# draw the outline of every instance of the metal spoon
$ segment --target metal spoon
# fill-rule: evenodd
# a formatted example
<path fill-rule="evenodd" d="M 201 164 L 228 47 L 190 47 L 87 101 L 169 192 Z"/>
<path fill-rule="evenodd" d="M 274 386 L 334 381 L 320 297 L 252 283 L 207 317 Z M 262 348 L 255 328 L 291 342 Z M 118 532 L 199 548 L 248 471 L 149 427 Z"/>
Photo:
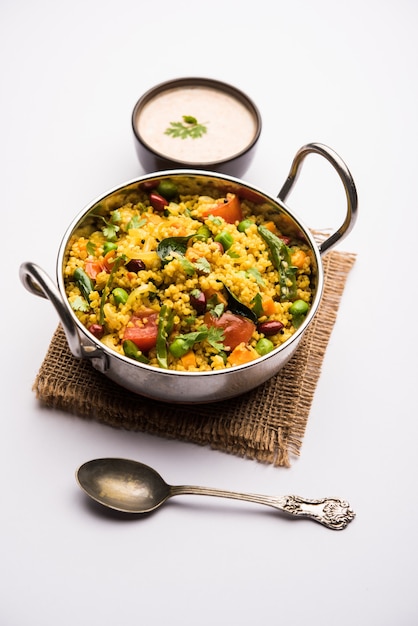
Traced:
<path fill-rule="evenodd" d="M 92 499 L 109 508 L 122 512 L 139 514 L 151 512 L 166 502 L 169 497 L 186 494 L 214 496 L 242 500 L 271 506 L 295 517 L 307 517 L 331 529 L 340 530 L 345 528 L 356 516 L 346 501 L 335 498 L 326 498 L 311 500 L 292 495 L 274 497 L 265 495 L 249 494 L 195 486 L 169 486 L 156 471 L 147 465 L 131 460 L 116 458 L 102 458 L 87 462 L 80 466 L 76 473 L 76 477 L 80 486 Z"/>

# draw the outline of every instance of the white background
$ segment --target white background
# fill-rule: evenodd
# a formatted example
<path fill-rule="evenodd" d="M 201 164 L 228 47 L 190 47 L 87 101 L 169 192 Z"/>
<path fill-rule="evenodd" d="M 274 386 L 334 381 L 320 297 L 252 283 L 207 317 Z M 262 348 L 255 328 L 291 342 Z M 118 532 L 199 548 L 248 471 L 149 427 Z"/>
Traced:
<path fill-rule="evenodd" d="M 163 625 L 260 624 L 390 626 L 412 626 L 418 623 L 417 582 L 417 342 L 417 115 L 418 8 L 415 0 L 321 0 L 209 2 L 118 0 L 0 0 L 0 73 L 1 280 L 1 420 L 0 625 L 5 626 Z M 56 254 L 69 221 L 90 201 L 112 187 L 143 173 L 135 155 L 130 123 L 131 110 L 141 94 L 160 81 L 194 74 L 232 83 L 252 96 L 263 117 L 263 130 L 255 159 L 244 179 L 276 196 L 286 176 L 295 151 L 306 142 L 317 141 L 330 145 L 346 161 L 356 181 L 360 203 L 357 225 L 339 248 L 359 254 L 349 278 L 312 407 L 300 457 L 288 468 L 275 468 L 189 444 L 115 430 L 38 406 L 31 388 L 58 321 L 51 304 L 26 292 L 18 278 L 19 263 L 33 260 L 55 277 Z M 331 494 L 348 498 L 358 517 L 343 532 L 334 532 L 312 522 L 288 520 L 266 507 L 231 501 L 187 496 L 171 500 L 163 509 L 144 519 L 122 521 L 91 508 L 75 483 L 74 470 L 87 459 L 104 456 L 124 456 L 153 465 L 170 483 L 188 483 L 271 494 L 297 493 L 313 498 Z M 287 204 L 313 228 L 339 227 L 345 213 L 345 198 L 339 180 L 327 163 L 314 155 L 307 160 L 298 183 Z"/>

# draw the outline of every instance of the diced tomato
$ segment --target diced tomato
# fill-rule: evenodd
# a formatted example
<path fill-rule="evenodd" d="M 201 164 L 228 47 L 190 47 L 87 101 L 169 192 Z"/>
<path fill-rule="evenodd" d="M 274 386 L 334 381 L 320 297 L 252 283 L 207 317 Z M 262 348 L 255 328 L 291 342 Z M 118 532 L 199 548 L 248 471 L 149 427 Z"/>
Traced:
<path fill-rule="evenodd" d="M 221 201 L 215 208 L 208 209 L 203 212 L 203 216 L 208 217 L 206 216 L 212 215 L 216 217 L 221 217 L 228 223 L 234 224 L 237 221 L 242 221 L 243 217 L 240 201 L 237 195 L 228 193 L 225 201 Z"/>
<path fill-rule="evenodd" d="M 240 187 L 242 188 L 237 189 L 237 193 L 240 198 L 246 200 L 250 201 L 254 203 L 259 204 L 263 203 L 265 200 L 261 194 L 245 187 Z"/>
<path fill-rule="evenodd" d="M 95 259 L 87 259 L 85 263 L 85 270 L 89 277 L 95 280 L 97 276 L 97 274 L 103 271 L 110 273 L 116 256 L 116 250 L 111 250 L 107 252 L 102 261 Z"/>
<path fill-rule="evenodd" d="M 89 277 L 93 280 L 95 280 L 98 274 L 102 271 L 104 270 L 103 265 L 99 260 L 95 259 L 87 259 L 85 263 L 85 271 Z"/>
<path fill-rule="evenodd" d="M 243 316 L 234 314 L 226 310 L 219 318 L 207 312 L 204 317 L 205 324 L 208 326 L 213 326 L 220 328 L 224 331 L 224 337 L 223 344 L 232 350 L 242 342 L 248 344 L 256 327 L 253 322 Z"/>
<path fill-rule="evenodd" d="M 136 312 L 131 318 L 124 332 L 123 340 L 132 340 L 142 352 L 147 352 L 155 346 L 157 340 L 158 326 L 157 322 L 158 318 L 158 313 L 151 309 L 144 308 Z"/>

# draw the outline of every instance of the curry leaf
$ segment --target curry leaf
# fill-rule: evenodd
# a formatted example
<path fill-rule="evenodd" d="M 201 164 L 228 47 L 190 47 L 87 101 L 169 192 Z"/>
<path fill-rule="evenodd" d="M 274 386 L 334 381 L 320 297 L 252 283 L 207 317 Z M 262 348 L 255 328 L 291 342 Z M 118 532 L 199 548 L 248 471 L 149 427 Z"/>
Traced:
<path fill-rule="evenodd" d="M 231 291 L 224 285 L 224 287 L 227 293 L 228 304 L 228 308 L 229 308 L 231 312 L 236 314 L 241 315 L 251 320 L 253 322 L 257 324 L 258 318 L 255 312 L 251 309 L 245 305 L 233 295 Z"/>
<path fill-rule="evenodd" d="M 160 241 L 157 247 L 157 253 L 163 263 L 167 263 L 172 260 L 176 253 L 182 255 L 184 255 L 187 249 L 188 241 L 195 235 L 190 235 L 183 237 L 169 237 L 164 239 Z"/>

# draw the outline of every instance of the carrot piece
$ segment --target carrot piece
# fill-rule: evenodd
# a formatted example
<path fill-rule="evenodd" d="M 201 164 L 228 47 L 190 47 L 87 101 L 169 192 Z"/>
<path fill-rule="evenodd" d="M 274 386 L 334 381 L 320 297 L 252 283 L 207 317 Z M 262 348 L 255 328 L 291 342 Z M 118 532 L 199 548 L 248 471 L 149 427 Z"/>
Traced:
<path fill-rule="evenodd" d="M 154 224 L 160 224 L 163 219 L 161 216 L 154 213 L 147 213 L 143 215 L 148 221 Z"/>
<path fill-rule="evenodd" d="M 115 250 L 110 250 L 110 251 L 106 253 L 103 259 L 103 266 L 106 271 L 109 272 L 111 271 L 113 264 L 115 260 L 116 252 Z"/>
<path fill-rule="evenodd" d="M 197 252 L 192 246 L 190 246 L 186 249 L 185 256 L 189 261 L 193 263 L 193 262 L 198 261 L 196 260 L 202 256 L 202 255 Z"/>
<path fill-rule="evenodd" d="M 234 224 L 237 221 L 242 221 L 243 215 L 239 198 L 234 194 L 228 193 L 226 197 L 226 201 L 221 201 L 216 207 L 204 210 L 202 214 L 203 217 L 207 217 L 211 215 L 215 217 L 221 217 L 228 223 Z"/>
<path fill-rule="evenodd" d="M 196 358 L 194 352 L 191 350 L 181 357 L 181 361 L 183 366 L 187 369 L 191 368 L 196 366 Z"/>
<path fill-rule="evenodd" d="M 240 343 L 234 349 L 228 357 L 227 360 L 232 366 L 240 365 L 251 361 L 255 359 L 257 355 L 249 348 L 247 347 L 245 343 Z"/>
<path fill-rule="evenodd" d="M 100 261 L 92 259 L 87 259 L 85 263 L 85 271 L 88 276 L 93 280 L 95 280 L 97 276 L 97 274 L 103 271 L 103 265 Z"/>
<path fill-rule="evenodd" d="M 271 232 L 275 234 L 279 233 L 278 232 L 278 230 L 274 222 L 273 221 L 269 221 L 264 224 L 265 228 L 266 228 Z"/>
<path fill-rule="evenodd" d="M 297 267 L 301 269 L 303 266 L 306 260 L 306 254 L 303 250 L 299 249 L 294 252 L 291 256 L 291 261 L 292 265 Z"/>
<path fill-rule="evenodd" d="M 263 296 L 262 299 L 262 307 L 264 314 L 268 316 L 273 315 L 276 311 L 275 303 L 273 299 L 269 296 Z"/>

